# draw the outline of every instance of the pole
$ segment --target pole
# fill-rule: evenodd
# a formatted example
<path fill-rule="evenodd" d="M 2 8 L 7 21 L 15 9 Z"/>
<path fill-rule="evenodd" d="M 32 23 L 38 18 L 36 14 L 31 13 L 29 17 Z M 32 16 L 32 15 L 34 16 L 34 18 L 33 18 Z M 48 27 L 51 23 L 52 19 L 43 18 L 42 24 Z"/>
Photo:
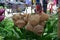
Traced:
<path fill-rule="evenodd" d="M 60 39 L 60 0 L 58 0 L 58 39 Z"/>
<path fill-rule="evenodd" d="M 58 39 L 60 39 L 60 6 L 58 9 Z"/>

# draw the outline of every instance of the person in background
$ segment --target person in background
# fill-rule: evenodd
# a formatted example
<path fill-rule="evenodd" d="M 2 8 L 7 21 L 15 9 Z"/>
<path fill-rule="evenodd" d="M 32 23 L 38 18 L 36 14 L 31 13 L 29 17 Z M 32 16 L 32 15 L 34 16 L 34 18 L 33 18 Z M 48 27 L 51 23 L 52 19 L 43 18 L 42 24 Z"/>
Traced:
<path fill-rule="evenodd" d="M 31 0 L 26 0 L 26 5 L 29 5 L 27 6 L 31 5 Z"/>
<path fill-rule="evenodd" d="M 54 13 L 53 12 L 53 8 L 54 4 L 51 3 L 50 6 L 51 4 L 50 9 L 50 14 Z"/>
<path fill-rule="evenodd" d="M 58 0 L 56 0 L 56 6 L 58 6 Z"/>
<path fill-rule="evenodd" d="M 4 9 L 5 5 L 5 0 L 0 0 L 0 7 L 1 5 Z"/>
<path fill-rule="evenodd" d="M 36 10 L 35 10 L 37 14 L 41 13 L 42 12 L 42 8 L 41 3 L 36 3 Z"/>
<path fill-rule="evenodd" d="M 40 0 L 36 0 L 36 3 L 40 3 Z"/>
<path fill-rule="evenodd" d="M 47 13 L 45 12 L 47 12 L 47 7 L 48 1 L 46 0 L 41 1 L 43 2 L 43 12 Z"/>
<path fill-rule="evenodd" d="M 32 5 L 36 4 L 36 0 L 32 0 Z"/>
<path fill-rule="evenodd" d="M 58 4 L 57 3 L 57 0 L 54 0 L 54 5 Z"/>
<path fill-rule="evenodd" d="M 36 0 L 33 0 L 33 3 L 36 4 Z"/>
<path fill-rule="evenodd" d="M 40 14 L 42 11 L 42 6 L 40 2 L 40 0 L 36 0 L 36 6 L 35 13 Z"/>

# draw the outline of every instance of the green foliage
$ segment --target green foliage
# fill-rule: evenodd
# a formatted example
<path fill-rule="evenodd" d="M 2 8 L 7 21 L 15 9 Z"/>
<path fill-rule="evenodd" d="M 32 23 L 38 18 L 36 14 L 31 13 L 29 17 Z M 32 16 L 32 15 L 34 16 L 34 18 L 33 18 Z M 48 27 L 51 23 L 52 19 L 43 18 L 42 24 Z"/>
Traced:
<path fill-rule="evenodd" d="M 17 28 L 14 24 L 12 20 L 8 19 L 6 19 L 1 22 L 0 23 L 0 40 L 26 40 L 24 39 L 29 40 L 35 40 L 33 39 L 38 40 L 55 40 L 57 37 L 57 27 L 58 15 L 56 14 L 52 15 L 51 16 L 47 22 L 46 23 L 45 28 L 43 34 L 39 36 L 35 34 L 32 32 L 25 30 L 24 28 L 22 29 Z"/>

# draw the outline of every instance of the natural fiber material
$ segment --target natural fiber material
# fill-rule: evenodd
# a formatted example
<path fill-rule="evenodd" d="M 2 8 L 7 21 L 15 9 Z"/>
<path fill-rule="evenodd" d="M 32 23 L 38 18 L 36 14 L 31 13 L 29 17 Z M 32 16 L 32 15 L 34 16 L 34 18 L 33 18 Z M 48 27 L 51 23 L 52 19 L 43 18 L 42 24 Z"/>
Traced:
<path fill-rule="evenodd" d="M 34 26 L 38 24 L 40 20 L 40 15 L 38 14 L 34 15 L 30 15 L 32 16 L 28 18 L 30 19 L 28 20 L 31 25 Z"/>
<path fill-rule="evenodd" d="M 41 14 L 33 14 L 35 15 L 27 14 L 23 14 L 25 15 L 19 14 L 15 14 L 12 18 L 14 22 L 15 25 L 19 27 L 17 28 L 23 28 L 23 26 L 26 30 L 31 31 L 37 34 L 38 35 L 42 34 L 44 30 L 45 23 L 46 19 L 47 21 L 49 17 L 47 14 L 43 13 Z"/>

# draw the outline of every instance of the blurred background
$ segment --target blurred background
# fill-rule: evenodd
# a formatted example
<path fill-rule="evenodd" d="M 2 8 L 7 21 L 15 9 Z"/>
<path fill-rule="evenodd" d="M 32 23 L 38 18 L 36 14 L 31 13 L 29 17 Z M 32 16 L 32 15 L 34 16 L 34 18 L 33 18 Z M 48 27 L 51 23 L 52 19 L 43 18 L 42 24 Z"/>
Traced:
<path fill-rule="evenodd" d="M 57 24 L 58 20 L 58 11 L 57 10 L 59 6 L 58 5 L 58 0 L 0 0 L 0 21 L 1 19 L 0 24 L 0 40 L 59 40 L 57 38 L 58 34 L 57 36 L 57 32 L 58 22 Z M 42 11 L 50 16 L 49 20 L 47 21 L 45 25 L 44 32 L 41 36 L 39 36 L 29 31 L 27 31 L 24 29 L 20 29 L 16 27 L 15 26 L 11 17 L 15 14 L 33 14 L 37 13 L 37 10 L 40 10 L 42 13 Z M 59 0 L 59 2 L 60 2 L 60 1 Z M 60 5 L 60 4 L 59 3 L 59 5 Z M 15 28 L 14 29 L 14 27 L 15 27 Z"/>

